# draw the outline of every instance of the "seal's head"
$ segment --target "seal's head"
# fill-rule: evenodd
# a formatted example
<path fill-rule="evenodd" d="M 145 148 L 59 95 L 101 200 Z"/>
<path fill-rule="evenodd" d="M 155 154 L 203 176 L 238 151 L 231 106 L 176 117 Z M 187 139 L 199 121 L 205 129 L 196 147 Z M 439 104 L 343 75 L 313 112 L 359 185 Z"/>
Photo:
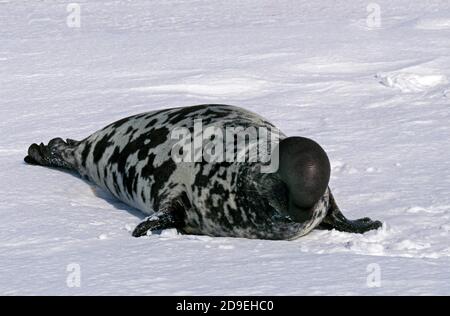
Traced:
<path fill-rule="evenodd" d="M 312 217 L 312 210 L 314 206 L 324 194 L 328 186 L 330 175 L 330 162 L 325 152 L 320 145 L 311 139 L 300 137 L 289 137 L 282 140 L 279 144 L 279 164 L 278 173 L 282 181 L 286 184 L 289 194 L 289 205 L 288 214 L 291 219 L 297 222 L 304 222 Z"/>

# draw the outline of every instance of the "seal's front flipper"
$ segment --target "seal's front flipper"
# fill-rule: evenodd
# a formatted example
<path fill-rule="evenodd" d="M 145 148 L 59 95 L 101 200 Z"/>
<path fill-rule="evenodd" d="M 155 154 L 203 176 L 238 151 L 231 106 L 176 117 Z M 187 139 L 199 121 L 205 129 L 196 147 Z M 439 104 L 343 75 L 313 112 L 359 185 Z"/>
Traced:
<path fill-rule="evenodd" d="M 147 235 L 147 232 L 150 231 L 161 230 L 171 228 L 175 228 L 175 222 L 174 218 L 170 212 L 166 211 L 160 211 L 146 218 L 140 223 L 136 227 L 132 233 L 132 237 L 139 237 Z"/>
<path fill-rule="evenodd" d="M 354 233 L 359 233 L 361 234 L 371 230 L 375 230 L 381 227 L 382 223 L 379 221 L 374 221 L 370 219 L 366 218 L 359 219 L 355 220 L 349 220 L 344 217 L 344 219 L 337 218 L 331 215 L 326 217 L 323 221 L 317 228 L 318 229 L 330 230 L 335 229 L 339 231 Z"/>
<path fill-rule="evenodd" d="M 167 229 L 172 228 L 177 228 L 179 225 L 179 221 L 175 213 L 171 208 L 167 210 L 160 211 L 146 218 L 140 223 L 136 227 L 132 233 L 132 237 L 139 237 L 147 235 L 147 231 L 154 231 Z"/>
<path fill-rule="evenodd" d="M 132 236 L 137 237 L 146 236 L 148 231 L 154 231 L 167 229 L 171 228 L 175 228 L 179 230 L 183 231 L 184 224 L 185 220 L 185 213 L 186 209 L 190 207 L 190 203 L 185 193 L 178 198 L 173 199 L 169 202 L 163 203 L 159 211 L 143 220 L 140 224 L 138 224 L 132 233 Z"/>
<path fill-rule="evenodd" d="M 367 217 L 355 220 L 350 220 L 345 217 L 340 210 L 336 203 L 330 189 L 330 204 L 329 208 L 328 213 L 322 222 L 317 229 L 326 229 L 328 230 L 335 229 L 339 231 L 355 233 L 364 233 L 368 231 L 377 229 L 381 227 L 382 223 L 379 221 L 374 221 Z"/>

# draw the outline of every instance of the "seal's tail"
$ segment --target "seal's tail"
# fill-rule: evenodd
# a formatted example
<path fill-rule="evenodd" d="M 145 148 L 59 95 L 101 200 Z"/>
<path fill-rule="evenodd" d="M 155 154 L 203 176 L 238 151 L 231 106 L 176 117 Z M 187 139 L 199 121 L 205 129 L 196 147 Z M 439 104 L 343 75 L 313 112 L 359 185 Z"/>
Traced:
<path fill-rule="evenodd" d="M 80 142 L 68 138 L 66 142 L 60 138 L 51 139 L 47 146 L 42 143 L 39 145 L 35 143 L 30 146 L 28 150 L 28 155 L 24 159 L 25 162 L 29 164 L 61 168 L 69 170 L 74 170 L 76 169 L 73 152 Z"/>

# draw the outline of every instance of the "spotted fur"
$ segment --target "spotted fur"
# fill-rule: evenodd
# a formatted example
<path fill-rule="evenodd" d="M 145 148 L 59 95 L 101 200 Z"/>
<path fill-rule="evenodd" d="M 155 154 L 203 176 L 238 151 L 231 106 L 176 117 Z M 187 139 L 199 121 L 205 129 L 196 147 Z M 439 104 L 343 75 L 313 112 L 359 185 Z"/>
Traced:
<path fill-rule="evenodd" d="M 255 162 L 240 163 L 232 162 L 211 163 L 201 162 L 187 162 L 175 163 L 171 156 L 171 151 L 176 140 L 171 139 L 171 131 L 175 128 L 184 127 L 194 132 L 194 119 L 202 118 L 203 128 L 211 126 L 222 128 L 237 126 L 246 127 L 265 127 L 279 133 L 279 140 L 286 136 L 262 117 L 238 107 L 222 105 L 197 105 L 199 106 L 167 109 L 145 113 L 122 119 L 105 127 L 80 142 L 72 141 L 55 145 L 56 151 L 60 153 L 62 164 L 74 169 L 124 202 L 149 215 L 177 204 L 183 211 L 183 232 L 194 234 L 271 239 L 293 239 L 304 235 L 316 227 L 325 216 L 329 205 L 329 189 L 314 207 L 309 220 L 303 223 L 295 223 L 286 214 L 288 195 L 286 187 L 275 174 L 260 173 L 261 163 Z"/>

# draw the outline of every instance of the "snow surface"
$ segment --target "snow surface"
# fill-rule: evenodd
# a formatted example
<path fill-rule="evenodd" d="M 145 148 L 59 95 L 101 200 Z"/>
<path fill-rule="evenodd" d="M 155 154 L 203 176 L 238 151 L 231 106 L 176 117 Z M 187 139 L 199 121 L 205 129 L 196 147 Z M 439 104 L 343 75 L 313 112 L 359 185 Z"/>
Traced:
<path fill-rule="evenodd" d="M 369 1 L 245 1 L 229 0 L 81 1 L 81 28 L 69 28 L 66 24 L 68 1 L 45 1 L 25 2 L 2 0 L 0 6 L 0 294 L 47 294 L 64 295 L 93 294 L 227 295 L 360 294 L 367 295 L 450 294 L 450 84 L 450 3 L 446 1 L 376 1 L 381 13 L 380 28 L 367 23 Z M 267 241 L 180 235 L 173 230 L 143 238 L 132 238 L 130 232 L 142 217 L 139 213 L 69 173 L 26 165 L 22 161 L 29 144 L 59 136 L 80 139 L 113 121 L 128 115 L 166 107 L 192 105 L 204 103 L 222 103 L 242 106 L 269 118 L 287 134 L 310 137 L 318 141 L 328 152 L 333 165 L 331 187 L 341 209 L 350 219 L 368 216 L 385 222 L 383 229 L 360 235 L 331 231 L 316 231 L 295 241 Z M 73 264 L 80 267 L 81 287 L 71 287 L 70 280 Z M 380 282 L 372 283 L 375 270 Z"/>

